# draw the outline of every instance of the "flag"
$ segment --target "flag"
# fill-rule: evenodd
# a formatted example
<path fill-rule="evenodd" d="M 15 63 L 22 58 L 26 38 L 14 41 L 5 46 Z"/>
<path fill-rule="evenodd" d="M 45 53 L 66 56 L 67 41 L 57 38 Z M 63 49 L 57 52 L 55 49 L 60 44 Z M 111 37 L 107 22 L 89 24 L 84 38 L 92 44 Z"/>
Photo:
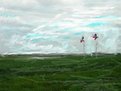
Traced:
<path fill-rule="evenodd" d="M 95 41 L 98 37 L 97 34 L 94 34 L 93 37 Z"/>
<path fill-rule="evenodd" d="M 81 37 L 83 38 L 79 41 L 82 43 L 86 41 L 84 41 L 84 36 Z"/>

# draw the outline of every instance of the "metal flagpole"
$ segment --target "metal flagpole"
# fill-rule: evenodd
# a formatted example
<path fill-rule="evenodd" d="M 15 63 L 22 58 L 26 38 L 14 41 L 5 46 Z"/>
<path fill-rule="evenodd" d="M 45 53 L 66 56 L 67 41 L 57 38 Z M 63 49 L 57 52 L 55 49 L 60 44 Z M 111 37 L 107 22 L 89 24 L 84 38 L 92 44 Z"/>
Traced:
<path fill-rule="evenodd" d="M 84 36 L 81 37 L 83 38 L 79 41 L 82 43 L 82 49 L 83 47 L 82 51 L 83 49 L 83 55 L 85 55 L 85 43 Z"/>
<path fill-rule="evenodd" d="M 95 40 L 96 45 L 95 46 L 95 54 L 97 58 L 97 52 L 98 42 L 99 41 Z"/>
<path fill-rule="evenodd" d="M 94 34 L 93 39 L 94 37 L 95 43 L 95 54 L 97 58 L 97 51 L 98 43 L 97 38 L 98 38 L 97 34 Z"/>
<path fill-rule="evenodd" d="M 83 53 L 85 56 L 85 42 L 83 42 Z"/>

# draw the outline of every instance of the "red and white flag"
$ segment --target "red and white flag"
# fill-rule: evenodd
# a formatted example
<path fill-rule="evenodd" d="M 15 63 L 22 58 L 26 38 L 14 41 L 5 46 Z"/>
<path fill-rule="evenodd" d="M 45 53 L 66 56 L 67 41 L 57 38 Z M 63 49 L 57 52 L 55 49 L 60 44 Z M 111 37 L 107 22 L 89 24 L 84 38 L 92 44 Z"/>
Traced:
<path fill-rule="evenodd" d="M 84 36 L 81 37 L 83 38 L 79 41 L 82 43 L 86 41 L 84 41 Z"/>
<path fill-rule="evenodd" d="M 94 34 L 93 37 L 94 41 L 95 40 L 98 38 L 97 34 Z"/>

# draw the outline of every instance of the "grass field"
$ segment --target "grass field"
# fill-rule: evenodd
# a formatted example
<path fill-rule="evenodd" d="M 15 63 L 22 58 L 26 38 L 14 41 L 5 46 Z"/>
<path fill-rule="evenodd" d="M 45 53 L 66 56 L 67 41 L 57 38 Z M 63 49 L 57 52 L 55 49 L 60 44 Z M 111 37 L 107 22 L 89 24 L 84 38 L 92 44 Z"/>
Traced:
<path fill-rule="evenodd" d="M 8 56 L 0 57 L 0 91 L 121 91 L 121 55 L 107 55 L 95 57 L 87 56 L 85 57 L 77 55 L 70 55 L 54 57 L 55 56 L 50 57 L 42 58 L 44 57 L 28 56 L 19 56 L 15 55 L 17 56 Z"/>

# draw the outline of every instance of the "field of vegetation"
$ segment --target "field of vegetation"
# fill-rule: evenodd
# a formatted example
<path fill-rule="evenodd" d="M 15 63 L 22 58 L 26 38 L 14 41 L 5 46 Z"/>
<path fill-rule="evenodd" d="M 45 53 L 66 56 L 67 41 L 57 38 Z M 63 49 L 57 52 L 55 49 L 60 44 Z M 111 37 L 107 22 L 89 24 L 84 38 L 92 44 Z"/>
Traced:
<path fill-rule="evenodd" d="M 0 59 L 0 91 L 121 91 L 121 55 L 104 55 L 95 57 L 91 56 L 68 55 L 59 56 L 55 57 L 54 56 L 50 57 L 45 57 L 36 56 L 16 55 L 12 55 L 10 56 L 1 56 Z"/>

